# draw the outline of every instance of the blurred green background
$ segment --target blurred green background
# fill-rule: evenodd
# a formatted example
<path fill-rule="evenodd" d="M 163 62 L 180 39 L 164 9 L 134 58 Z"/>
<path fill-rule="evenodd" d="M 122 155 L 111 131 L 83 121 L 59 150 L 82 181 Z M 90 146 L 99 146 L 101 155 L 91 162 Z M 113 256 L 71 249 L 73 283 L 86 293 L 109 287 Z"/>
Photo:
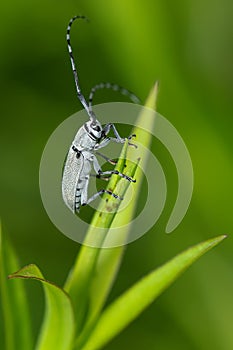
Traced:
<path fill-rule="evenodd" d="M 113 299 L 143 275 L 190 245 L 219 234 L 228 233 L 230 237 L 221 246 L 206 255 L 163 295 L 136 321 L 104 349 L 178 349 L 207 349 L 226 350 L 233 349 L 233 266 L 231 233 L 233 222 L 232 209 L 233 187 L 232 141 L 233 41 L 232 11 L 233 3 L 229 0 L 183 0 L 179 1 L 157 0 L 120 0 L 116 1 L 98 0 L 60 1 L 28 0 L 1 3 L 0 39 L 1 45 L 0 63 L 1 85 L 1 216 L 4 229 L 11 237 L 22 264 L 36 263 L 48 279 L 62 285 L 80 246 L 58 232 L 47 216 L 40 198 L 38 180 L 40 158 L 46 142 L 53 130 L 66 118 L 81 108 L 75 94 L 74 84 L 65 42 L 65 31 L 69 19 L 76 14 L 84 14 L 91 20 L 89 24 L 79 22 L 71 34 L 83 92 L 87 94 L 92 86 L 101 81 L 115 82 L 132 90 L 144 101 L 154 81 L 159 78 L 160 84 L 158 109 L 179 131 L 189 150 L 193 163 L 195 179 L 194 194 L 188 213 L 178 228 L 170 235 L 164 234 L 165 226 L 174 203 L 177 187 L 177 180 L 174 164 L 164 148 L 158 145 L 158 157 L 165 170 L 168 183 L 168 200 L 162 217 L 153 229 L 137 241 L 129 245 L 116 283 L 109 299 Z M 28 298 L 31 306 L 34 332 L 37 334 L 43 313 L 43 294 L 38 284 L 27 282 Z M 100 93 L 96 97 L 95 103 L 125 100 L 116 94 Z M 0 340 L 4 336 L 1 326 Z"/>

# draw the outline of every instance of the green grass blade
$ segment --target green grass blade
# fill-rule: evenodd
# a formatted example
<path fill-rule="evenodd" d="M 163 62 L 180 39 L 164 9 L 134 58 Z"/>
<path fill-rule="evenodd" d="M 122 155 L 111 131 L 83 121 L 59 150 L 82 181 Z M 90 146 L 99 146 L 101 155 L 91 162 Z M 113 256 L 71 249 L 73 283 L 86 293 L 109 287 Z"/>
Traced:
<path fill-rule="evenodd" d="M 148 306 L 169 286 L 192 264 L 199 258 L 209 250 L 221 242 L 226 236 L 221 236 L 208 240 L 188 249 L 148 275 L 146 276 L 127 291 L 114 302 L 103 312 L 87 342 L 82 348 L 82 350 L 96 350 L 101 348 L 124 329 L 131 322 Z"/>
<path fill-rule="evenodd" d="M 116 276 L 122 258 L 124 247 L 113 248 L 108 250 L 83 246 L 77 259 L 66 284 L 65 288 L 70 294 L 74 304 L 75 310 L 79 307 L 78 320 L 78 331 L 82 328 L 85 322 L 87 322 L 84 332 L 85 334 L 93 320 L 97 317 L 102 308 Z M 123 212 L 123 214 L 106 212 L 106 207 L 110 208 L 116 205 L 116 200 L 110 197 L 106 205 L 105 199 L 108 197 L 104 195 L 100 205 L 93 218 L 91 225 L 87 234 L 87 239 L 94 233 L 100 237 L 99 246 L 105 241 L 109 228 L 119 227 L 123 221 L 128 223 L 133 214 L 137 200 L 135 196 L 134 203 L 128 206 Z M 133 147 L 128 147 L 125 143 L 116 170 L 123 172 L 132 177 L 135 173 L 136 183 L 135 193 L 139 193 L 141 179 L 137 165 L 138 160 L 136 158 L 134 163 L 127 161 L 127 168 L 125 162 L 126 154 L 131 153 L 131 159 L 135 159 Z M 121 181 L 118 176 L 113 175 L 107 187 L 118 194 L 123 195 L 127 198 L 127 188 L 129 184 L 126 180 Z M 139 128 L 135 127 L 132 132 L 136 134 L 138 139 L 145 147 L 149 148 L 151 139 L 151 135 L 143 133 Z M 158 88 L 156 84 L 149 96 L 145 106 L 151 108 L 155 108 Z M 152 123 L 148 127 L 153 128 L 153 121 L 150 117 L 145 119 L 143 112 L 139 117 L 139 124 L 144 125 L 148 120 Z M 107 228 L 101 235 L 94 226 Z M 139 164 L 146 161 L 144 154 L 139 154 L 142 158 Z M 121 230 L 123 239 L 127 236 L 127 231 Z M 77 300 L 82 300 L 81 310 Z"/>
<path fill-rule="evenodd" d="M 9 276 L 9 278 L 16 278 L 33 279 L 41 282 L 44 288 L 46 299 L 46 311 L 43 323 L 36 348 L 36 350 L 49 350 L 53 349 L 60 350 L 70 350 L 72 347 L 74 332 L 74 314 L 69 296 L 60 288 L 54 284 L 44 279 L 39 269 L 36 265 L 31 264 L 23 268 L 17 272 Z"/>
<path fill-rule="evenodd" d="M 28 350 L 32 349 L 32 333 L 28 307 L 26 294 L 25 293 L 25 289 L 22 281 L 16 281 L 12 283 L 6 277 L 13 271 L 19 269 L 19 265 L 17 259 L 8 239 L 2 234 L 0 225 L 0 287 L 1 297 L 5 327 L 5 350 Z"/>
<path fill-rule="evenodd" d="M 89 298 L 89 307 L 85 326 L 77 342 L 77 347 L 84 343 L 91 331 L 94 323 L 102 309 L 116 277 L 123 255 L 125 249 L 124 245 L 109 249 L 101 249 L 101 250 L 95 263 L 95 272 L 90 285 Z M 111 228 L 117 227 L 121 227 L 117 234 L 119 238 L 119 242 L 124 241 L 129 232 L 129 227 L 123 226 L 130 222 L 134 213 L 140 191 L 142 176 L 141 166 L 145 167 L 147 160 L 147 154 L 142 151 L 140 153 L 139 167 L 137 167 L 135 172 L 136 184 L 133 201 L 129 201 L 127 207 L 117 213 L 111 224 Z M 143 131 L 139 126 L 146 125 L 147 129 L 153 130 L 155 120 L 154 115 L 148 108 L 155 109 L 158 91 L 158 84 L 156 83 L 149 96 L 145 104 L 146 109 L 141 112 L 135 125 L 132 131 L 132 134 L 136 134 L 137 138 L 144 147 L 144 149 L 150 149 L 151 135 Z M 134 149 L 130 147 L 127 152 L 131 159 L 134 157 Z M 107 238 L 111 239 L 111 231 L 108 238 L 108 233 L 106 233 L 105 242 L 106 244 Z M 124 194 L 124 198 L 127 202 L 128 191 Z M 129 176 L 132 176 L 132 172 L 130 172 L 128 167 Z M 98 219 L 98 213 L 95 218 Z M 129 167 L 128 161 L 126 166 Z"/>

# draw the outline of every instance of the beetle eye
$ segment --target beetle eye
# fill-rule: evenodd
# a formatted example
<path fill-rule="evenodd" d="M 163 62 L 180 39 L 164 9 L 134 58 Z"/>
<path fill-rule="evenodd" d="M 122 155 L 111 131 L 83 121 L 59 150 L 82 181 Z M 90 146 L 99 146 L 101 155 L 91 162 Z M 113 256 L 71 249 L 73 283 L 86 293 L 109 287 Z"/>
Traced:
<path fill-rule="evenodd" d="M 91 126 L 95 131 L 99 132 L 101 130 L 100 126 L 93 123 L 92 122 Z"/>

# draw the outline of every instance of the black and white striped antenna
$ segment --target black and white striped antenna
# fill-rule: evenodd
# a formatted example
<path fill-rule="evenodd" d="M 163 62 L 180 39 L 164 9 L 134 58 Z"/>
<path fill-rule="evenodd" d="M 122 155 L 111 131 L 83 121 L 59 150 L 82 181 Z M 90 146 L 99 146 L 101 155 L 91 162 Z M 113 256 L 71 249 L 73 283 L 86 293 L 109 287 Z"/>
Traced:
<path fill-rule="evenodd" d="M 93 98 L 96 91 L 103 89 L 110 89 L 114 91 L 118 92 L 125 96 L 129 97 L 129 99 L 133 102 L 138 104 L 140 103 L 140 99 L 133 93 L 125 88 L 116 84 L 107 82 L 103 82 L 96 85 L 92 88 L 90 93 L 89 96 L 89 110 L 92 111 Z"/>
<path fill-rule="evenodd" d="M 68 25 L 66 37 L 69 55 L 75 82 L 76 90 L 78 98 L 90 117 L 90 119 L 94 124 L 96 121 L 96 117 L 92 109 L 92 105 L 93 97 L 96 91 L 102 89 L 112 89 L 113 91 L 117 91 L 124 95 L 129 97 L 134 103 L 139 103 L 140 101 L 137 96 L 130 91 L 116 84 L 109 83 L 107 82 L 103 82 L 94 86 L 91 90 L 88 103 L 87 102 L 81 91 L 80 85 L 79 82 L 78 75 L 74 59 L 72 47 L 71 48 L 70 33 L 71 27 L 73 23 L 76 19 L 83 19 L 87 21 L 89 20 L 84 16 L 76 16 L 72 18 L 71 18 Z"/>
<path fill-rule="evenodd" d="M 90 110 L 87 102 L 81 91 L 81 90 L 79 82 L 78 75 L 74 59 L 72 47 L 71 48 L 70 33 L 71 27 L 73 23 L 76 19 L 82 19 L 86 20 L 88 19 L 84 16 L 75 16 L 70 20 L 67 28 L 67 32 L 66 37 L 69 55 L 70 59 L 76 87 L 77 95 L 80 101 L 87 112 L 91 120 L 95 123 L 96 119 L 95 115 L 92 110 Z"/>

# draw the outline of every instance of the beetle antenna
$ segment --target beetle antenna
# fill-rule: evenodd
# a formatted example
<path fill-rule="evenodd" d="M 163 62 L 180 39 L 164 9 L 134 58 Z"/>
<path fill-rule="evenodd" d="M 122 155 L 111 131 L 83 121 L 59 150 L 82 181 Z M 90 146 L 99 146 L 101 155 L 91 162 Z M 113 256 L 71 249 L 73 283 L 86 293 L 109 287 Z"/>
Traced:
<path fill-rule="evenodd" d="M 79 86 L 79 81 L 76 66 L 74 60 L 73 51 L 71 45 L 70 37 L 70 33 L 71 27 L 73 23 L 76 19 L 83 19 L 87 20 L 88 19 L 84 16 L 76 16 L 71 19 L 70 20 L 67 28 L 67 32 L 66 37 L 69 55 L 70 59 L 76 87 L 77 95 L 81 103 L 87 112 L 91 120 L 95 122 L 96 120 L 95 114 L 90 110 L 87 102 L 81 91 L 80 84 Z"/>

